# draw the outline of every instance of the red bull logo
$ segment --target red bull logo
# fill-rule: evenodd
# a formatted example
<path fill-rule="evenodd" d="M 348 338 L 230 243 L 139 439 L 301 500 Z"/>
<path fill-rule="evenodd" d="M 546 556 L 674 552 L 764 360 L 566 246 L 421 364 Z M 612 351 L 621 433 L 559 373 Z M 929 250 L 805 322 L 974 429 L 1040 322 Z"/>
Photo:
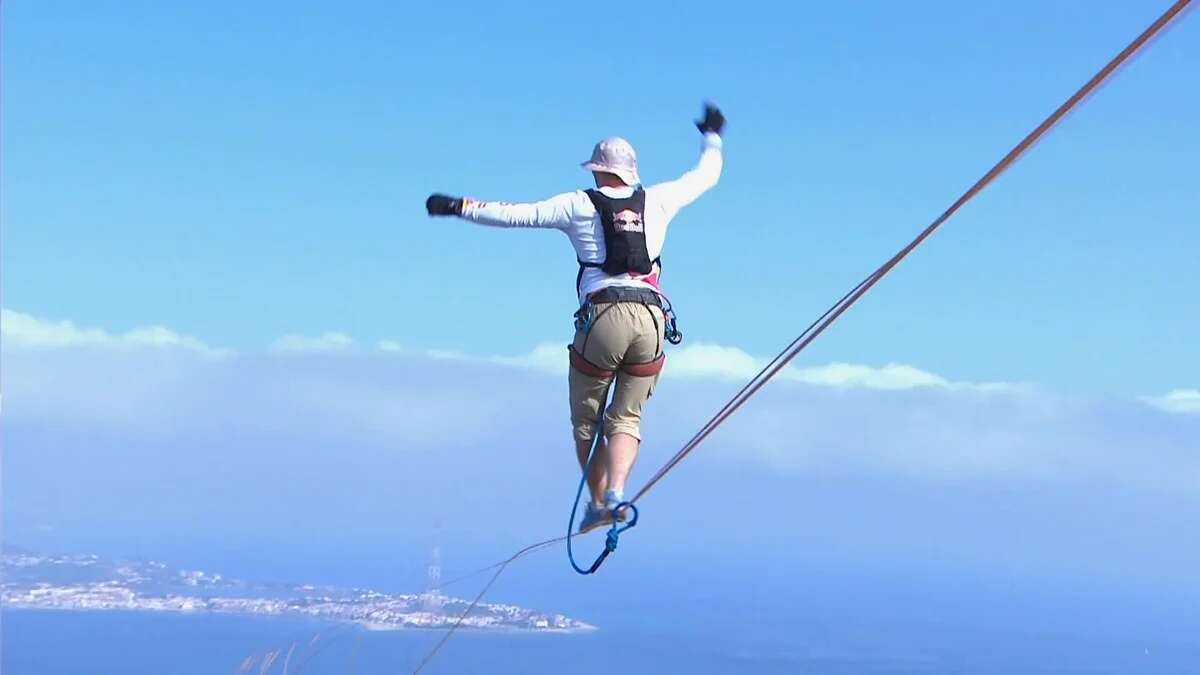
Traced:
<path fill-rule="evenodd" d="M 643 215 L 633 210 L 624 210 L 616 213 L 613 218 L 613 225 L 616 232 L 625 232 L 644 233 Z"/>

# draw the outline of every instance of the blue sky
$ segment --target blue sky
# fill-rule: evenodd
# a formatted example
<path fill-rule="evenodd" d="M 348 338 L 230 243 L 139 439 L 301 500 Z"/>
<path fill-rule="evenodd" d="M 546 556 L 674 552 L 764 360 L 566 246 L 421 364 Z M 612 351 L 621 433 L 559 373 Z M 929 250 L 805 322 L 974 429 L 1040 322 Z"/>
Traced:
<path fill-rule="evenodd" d="M 838 3 L 638 6 L 612 29 L 563 3 L 418 7 L 411 4 L 40 2 L 6 6 L 3 49 L 3 335 L 5 539 L 23 546 L 152 556 L 244 575 L 412 589 L 434 540 L 442 542 L 450 575 L 562 530 L 576 470 L 569 449 L 563 345 L 570 332 L 575 264 L 565 237 L 551 232 L 505 232 L 424 217 L 423 198 L 435 189 L 490 199 L 533 200 L 586 184 L 578 165 L 598 137 L 621 133 L 638 146 L 647 182 L 671 178 L 695 162 L 700 101 L 713 98 L 729 116 L 723 181 L 675 221 L 667 247 L 667 288 L 679 307 L 687 342 L 673 353 L 646 420 L 647 442 L 633 480 L 638 485 L 762 363 L 832 301 L 893 253 L 1162 10 L 1147 2 Z M 756 575 L 756 592 L 800 592 L 836 574 L 876 576 L 916 594 L 913 579 L 971 578 L 994 588 L 1069 588 L 1095 599 L 1127 592 L 1193 608 L 1200 556 L 1193 530 L 1200 512 L 1200 359 L 1196 359 L 1200 200 L 1193 169 L 1200 152 L 1200 19 L 1186 17 L 911 258 L 647 498 L 647 519 L 602 584 L 582 587 L 556 551 L 516 571 L 499 598 L 628 616 L 657 606 L 653 580 L 680 568 L 690 587 L 724 588 L 739 574 Z M 636 603 L 606 592 L 609 583 L 646 591 Z M 697 545 L 697 532 L 720 532 L 724 546 Z M 971 606 L 975 595 L 950 585 L 944 596 Z"/>
<path fill-rule="evenodd" d="M 1152 3 L 972 3 L 873 4 L 861 7 L 638 7 L 638 19 L 608 31 L 574 7 L 556 4 L 429 6 L 366 2 L 351 11 L 312 3 L 197 4 L 40 2 L 7 7 L 4 52 L 4 306 L 118 332 L 157 324 L 229 349 L 258 350 L 283 335 L 340 332 L 367 346 L 382 340 L 471 353 L 520 353 L 542 342 L 566 339 L 574 264 L 566 238 L 550 232 L 498 232 L 424 217 L 422 198 L 433 189 L 510 200 L 536 199 L 585 184 L 577 163 L 597 137 L 618 132 L 636 142 L 648 181 L 670 178 L 694 162 L 697 143 L 690 121 L 708 96 L 728 113 L 727 171 L 719 187 L 679 217 L 668 245 L 669 285 L 690 338 L 768 355 L 911 236 L 1161 10 Z M 1062 391 L 1151 396 L 1200 384 L 1196 298 L 1200 200 L 1189 172 L 1200 149 L 1197 21 L 1185 19 L 967 209 L 814 348 L 809 362 L 907 363 L 965 380 L 1041 381 Z"/>

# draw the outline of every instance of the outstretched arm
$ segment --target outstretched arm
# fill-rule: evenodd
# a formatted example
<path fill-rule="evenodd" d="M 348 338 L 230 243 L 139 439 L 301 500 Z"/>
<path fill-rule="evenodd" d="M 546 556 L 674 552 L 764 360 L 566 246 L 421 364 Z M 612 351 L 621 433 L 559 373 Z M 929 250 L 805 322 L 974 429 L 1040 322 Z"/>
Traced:
<path fill-rule="evenodd" d="M 468 198 L 460 198 L 437 194 L 431 195 L 426 203 L 427 211 L 431 216 L 457 216 L 479 224 L 497 227 L 565 229 L 571 223 L 575 193 L 564 193 L 539 202 L 527 203 L 483 202 Z"/>
<path fill-rule="evenodd" d="M 673 217 L 676 212 L 694 201 L 706 191 L 716 185 L 720 177 L 723 165 L 721 134 L 725 124 L 725 118 L 717 107 L 708 103 L 705 110 L 705 118 L 695 123 L 703 135 L 701 154 L 697 165 L 678 179 L 653 186 L 650 190 L 656 192 L 662 207 L 669 217 Z"/>

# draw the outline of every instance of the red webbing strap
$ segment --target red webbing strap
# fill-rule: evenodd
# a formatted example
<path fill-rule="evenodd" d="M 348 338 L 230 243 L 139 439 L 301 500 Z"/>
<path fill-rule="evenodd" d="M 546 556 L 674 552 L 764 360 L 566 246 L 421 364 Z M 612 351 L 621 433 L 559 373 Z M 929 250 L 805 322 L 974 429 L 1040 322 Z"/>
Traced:
<path fill-rule="evenodd" d="M 589 361 L 575 349 L 573 345 L 568 345 L 571 366 L 585 375 L 600 379 L 609 379 L 613 377 L 616 371 L 604 369 Z"/>
<path fill-rule="evenodd" d="M 666 355 L 664 353 L 650 362 L 629 364 L 630 363 L 622 364 L 620 369 L 624 372 L 636 377 L 651 377 L 659 374 L 664 367 Z"/>

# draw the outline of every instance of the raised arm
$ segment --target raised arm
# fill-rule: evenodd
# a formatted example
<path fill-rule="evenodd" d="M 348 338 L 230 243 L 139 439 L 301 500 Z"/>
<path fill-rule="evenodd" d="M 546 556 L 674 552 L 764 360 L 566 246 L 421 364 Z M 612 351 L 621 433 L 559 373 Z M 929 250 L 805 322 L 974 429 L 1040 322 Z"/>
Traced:
<path fill-rule="evenodd" d="M 573 216 L 575 200 L 575 193 L 564 193 L 542 201 L 529 203 L 483 202 L 468 198 L 460 198 L 437 194 L 431 195 L 426 202 L 427 212 L 432 216 L 454 215 L 479 224 L 493 227 L 563 229 L 567 228 Z"/>
<path fill-rule="evenodd" d="M 657 194 L 658 202 L 667 213 L 668 217 L 673 217 L 676 212 L 694 201 L 705 192 L 717 184 L 723 167 L 722 146 L 721 134 L 725 123 L 725 118 L 718 108 L 710 104 L 706 106 L 704 119 L 695 123 L 703 135 L 700 157 L 696 166 L 675 180 L 661 183 L 649 188 Z"/>

